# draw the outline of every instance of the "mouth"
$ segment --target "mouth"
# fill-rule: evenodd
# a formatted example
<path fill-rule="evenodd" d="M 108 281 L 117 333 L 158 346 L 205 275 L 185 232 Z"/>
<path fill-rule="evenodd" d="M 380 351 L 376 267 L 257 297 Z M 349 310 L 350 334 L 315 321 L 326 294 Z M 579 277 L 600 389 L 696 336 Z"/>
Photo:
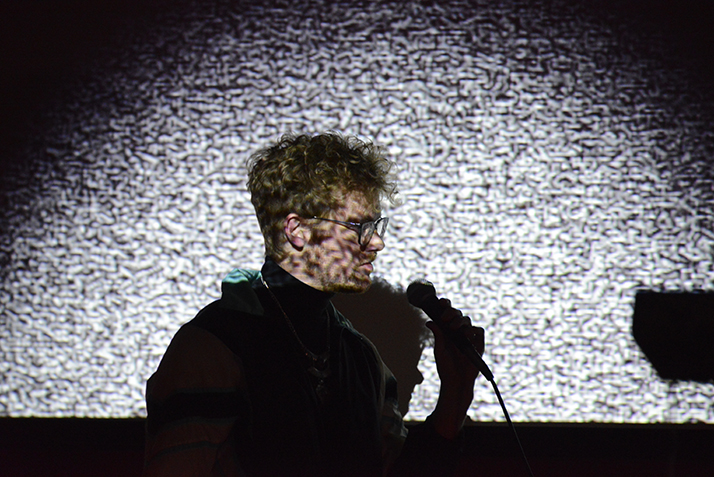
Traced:
<path fill-rule="evenodd" d="M 374 269 L 374 268 L 371 262 L 369 262 L 362 264 L 360 267 L 364 269 L 369 273 L 371 273 Z"/>

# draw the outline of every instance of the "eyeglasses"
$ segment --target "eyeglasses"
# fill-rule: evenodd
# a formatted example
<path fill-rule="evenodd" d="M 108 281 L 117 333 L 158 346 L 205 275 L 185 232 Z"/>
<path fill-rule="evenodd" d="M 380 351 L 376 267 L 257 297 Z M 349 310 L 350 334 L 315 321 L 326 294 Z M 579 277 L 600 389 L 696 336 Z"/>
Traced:
<path fill-rule="evenodd" d="M 314 216 L 313 219 L 327 221 L 342 225 L 355 231 L 358 235 L 358 242 L 360 247 L 365 246 L 370 242 L 375 232 L 381 237 L 383 237 L 385 233 L 389 220 L 389 217 L 380 217 L 375 220 L 361 223 L 347 222 Z"/>

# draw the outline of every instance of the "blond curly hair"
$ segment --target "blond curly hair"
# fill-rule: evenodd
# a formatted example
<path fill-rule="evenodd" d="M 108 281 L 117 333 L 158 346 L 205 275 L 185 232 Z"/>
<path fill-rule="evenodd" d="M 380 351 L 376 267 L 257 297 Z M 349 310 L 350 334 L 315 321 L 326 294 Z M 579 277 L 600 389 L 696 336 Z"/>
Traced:
<path fill-rule="evenodd" d="M 391 173 L 394 163 L 387 158 L 382 148 L 354 137 L 346 137 L 334 132 L 313 135 L 303 135 L 287 134 L 275 143 L 253 154 L 248 161 L 248 187 L 265 242 L 266 255 L 278 261 L 284 258 L 283 222 L 288 214 L 295 213 L 301 217 L 323 216 L 340 206 L 339 200 L 344 193 L 359 192 L 370 202 L 380 203 L 384 199 L 394 202 L 396 191 L 396 184 Z"/>

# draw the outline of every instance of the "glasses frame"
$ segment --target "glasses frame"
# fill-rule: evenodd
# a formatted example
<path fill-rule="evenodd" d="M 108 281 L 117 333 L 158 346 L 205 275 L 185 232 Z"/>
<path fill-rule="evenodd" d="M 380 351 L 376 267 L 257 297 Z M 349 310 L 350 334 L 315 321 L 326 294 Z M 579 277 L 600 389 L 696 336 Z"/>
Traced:
<path fill-rule="evenodd" d="M 326 221 L 342 225 L 354 231 L 358 234 L 358 244 L 362 247 L 366 246 L 370 242 L 376 232 L 382 239 L 389 222 L 389 217 L 380 217 L 374 220 L 360 223 L 342 221 L 326 218 L 314 216 L 312 219 Z M 365 237 L 365 244 L 362 239 L 365 232 L 370 225 L 372 228 L 369 237 Z M 381 224 L 384 223 L 381 234 L 377 230 Z"/>

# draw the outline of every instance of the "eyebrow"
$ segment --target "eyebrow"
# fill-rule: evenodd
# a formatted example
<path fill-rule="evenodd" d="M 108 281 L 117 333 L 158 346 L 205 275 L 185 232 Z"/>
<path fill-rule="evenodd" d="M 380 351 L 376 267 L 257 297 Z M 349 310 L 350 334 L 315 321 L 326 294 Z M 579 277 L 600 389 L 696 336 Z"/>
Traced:
<path fill-rule="evenodd" d="M 375 216 L 371 216 L 371 217 L 368 216 L 361 219 L 359 219 L 352 217 L 349 218 L 345 221 L 356 223 L 362 223 L 375 221 L 381 218 L 381 213 L 378 212 Z"/>

